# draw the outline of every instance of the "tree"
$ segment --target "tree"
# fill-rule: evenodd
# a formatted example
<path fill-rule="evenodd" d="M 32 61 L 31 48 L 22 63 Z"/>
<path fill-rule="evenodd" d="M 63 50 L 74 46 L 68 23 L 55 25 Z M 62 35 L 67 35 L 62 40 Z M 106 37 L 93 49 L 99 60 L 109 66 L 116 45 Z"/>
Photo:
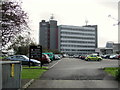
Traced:
<path fill-rule="evenodd" d="M 16 40 L 11 44 L 13 45 L 9 45 L 11 46 L 7 49 L 13 49 L 15 53 L 15 54 L 26 55 L 29 53 L 29 46 L 32 45 L 37 45 L 28 37 L 26 37 L 19 35 Z"/>
<path fill-rule="evenodd" d="M 2 5 L 0 5 L 1 8 L 2 6 L 2 9 L 0 11 L 2 15 L 2 17 L 0 19 L 0 24 L 2 25 L 2 29 L 1 27 L 0 32 L 2 34 L 1 38 L 2 36 L 2 46 L 4 47 L 16 37 L 16 35 L 20 34 L 24 31 L 29 29 L 28 28 L 27 22 L 28 18 L 27 13 L 26 13 L 22 10 L 21 5 L 20 7 L 21 2 L 12 1 L 8 0 L 4 0 L 6 1 L 2 1 Z"/>

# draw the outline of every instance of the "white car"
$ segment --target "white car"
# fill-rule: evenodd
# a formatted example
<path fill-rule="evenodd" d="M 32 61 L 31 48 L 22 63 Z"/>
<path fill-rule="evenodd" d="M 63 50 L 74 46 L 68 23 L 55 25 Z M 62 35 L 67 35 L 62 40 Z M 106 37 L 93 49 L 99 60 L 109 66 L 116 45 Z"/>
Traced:
<path fill-rule="evenodd" d="M 55 54 L 54 57 L 55 60 L 60 60 L 61 58 L 59 55 Z"/>
<path fill-rule="evenodd" d="M 13 56 L 7 57 L 6 59 L 14 61 L 22 61 L 23 66 L 24 65 L 28 65 L 29 64 L 29 60 L 30 60 L 30 64 L 33 66 L 36 65 L 40 65 L 42 63 L 40 61 L 33 59 L 29 59 L 27 56 L 23 55 L 15 55 Z"/>
<path fill-rule="evenodd" d="M 111 54 L 109 58 L 112 59 L 117 59 L 118 55 L 116 54 L 112 55 Z"/>

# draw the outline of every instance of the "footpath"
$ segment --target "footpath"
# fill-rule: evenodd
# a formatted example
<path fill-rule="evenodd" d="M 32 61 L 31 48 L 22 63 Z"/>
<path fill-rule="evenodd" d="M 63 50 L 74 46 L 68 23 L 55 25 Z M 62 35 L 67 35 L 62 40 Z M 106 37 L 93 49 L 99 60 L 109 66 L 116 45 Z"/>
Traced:
<path fill-rule="evenodd" d="M 24 89 L 29 87 L 34 81 L 34 79 L 21 79 L 21 88 Z M 55 66 L 53 65 L 55 65 L 61 60 L 55 60 L 57 61 L 53 61 L 49 64 L 46 64 L 42 65 L 48 67 L 48 69 L 52 69 L 51 68 Z"/>

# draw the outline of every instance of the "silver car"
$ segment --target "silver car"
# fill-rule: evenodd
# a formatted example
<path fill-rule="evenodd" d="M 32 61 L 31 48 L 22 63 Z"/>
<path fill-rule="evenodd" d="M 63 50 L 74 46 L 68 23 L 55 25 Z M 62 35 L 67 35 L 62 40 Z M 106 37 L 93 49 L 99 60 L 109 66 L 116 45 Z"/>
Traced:
<path fill-rule="evenodd" d="M 16 55 L 8 57 L 6 59 L 14 61 L 22 61 L 23 66 L 24 65 L 28 65 L 29 63 L 29 58 L 27 56 L 23 55 Z M 40 65 L 42 63 L 39 61 L 34 59 L 30 59 L 30 65 L 35 66 L 36 65 Z"/>

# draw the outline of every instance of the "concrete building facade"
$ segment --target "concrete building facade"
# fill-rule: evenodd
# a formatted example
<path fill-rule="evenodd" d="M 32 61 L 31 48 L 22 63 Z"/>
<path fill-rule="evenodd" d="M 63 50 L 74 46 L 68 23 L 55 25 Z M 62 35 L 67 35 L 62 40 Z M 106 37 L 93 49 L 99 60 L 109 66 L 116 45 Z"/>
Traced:
<path fill-rule="evenodd" d="M 64 53 L 69 54 L 80 54 L 78 55 L 84 54 L 88 54 L 95 53 L 95 48 L 97 48 L 97 25 L 92 26 L 88 25 L 90 26 L 76 26 L 64 25 L 60 25 L 58 28 L 58 50 Z"/>
<path fill-rule="evenodd" d="M 120 52 L 120 43 L 114 43 L 113 46 L 113 53 Z"/>
<path fill-rule="evenodd" d="M 58 35 L 57 37 L 58 32 L 57 21 L 53 20 L 50 20 L 50 30 L 49 28 L 50 32 L 49 30 L 50 36 L 50 49 L 57 49 L 58 47 L 57 48 L 58 44 L 57 46 L 58 41 L 57 43 L 58 40 L 57 39 Z"/>
<path fill-rule="evenodd" d="M 108 42 L 106 43 L 106 47 L 100 48 L 96 48 L 96 52 L 102 55 L 109 54 L 115 54 L 119 52 L 120 52 L 120 43 Z"/>
<path fill-rule="evenodd" d="M 44 20 L 42 20 L 39 24 L 39 44 L 43 46 L 43 48 L 52 49 L 57 49 L 58 48 L 57 45 L 58 47 L 57 42 L 57 32 L 58 28 L 57 25 L 57 21 L 55 20 L 51 20 L 47 22 Z"/>
<path fill-rule="evenodd" d="M 49 46 L 50 43 L 50 39 L 49 41 L 50 36 L 49 31 L 49 25 L 50 27 L 49 22 L 47 22 L 44 20 L 42 20 L 39 24 L 39 29 L 40 27 L 39 34 L 39 44 L 43 46 L 45 48 L 49 48 L 50 44 Z"/>
<path fill-rule="evenodd" d="M 104 55 L 109 54 L 113 54 L 113 48 L 108 48 L 105 47 L 101 48 L 96 48 L 96 51 L 95 52 L 100 54 L 98 55 Z"/>
<path fill-rule="evenodd" d="M 42 47 L 47 49 L 58 50 L 63 53 L 68 54 L 88 54 L 95 53 L 95 48 L 97 48 L 97 25 L 78 26 L 64 25 L 59 25 L 58 27 L 57 22 L 57 21 L 52 19 L 52 20 L 45 22 L 47 21 L 43 20 L 39 23 L 40 28 L 39 31 L 39 44 L 43 46 Z"/>

